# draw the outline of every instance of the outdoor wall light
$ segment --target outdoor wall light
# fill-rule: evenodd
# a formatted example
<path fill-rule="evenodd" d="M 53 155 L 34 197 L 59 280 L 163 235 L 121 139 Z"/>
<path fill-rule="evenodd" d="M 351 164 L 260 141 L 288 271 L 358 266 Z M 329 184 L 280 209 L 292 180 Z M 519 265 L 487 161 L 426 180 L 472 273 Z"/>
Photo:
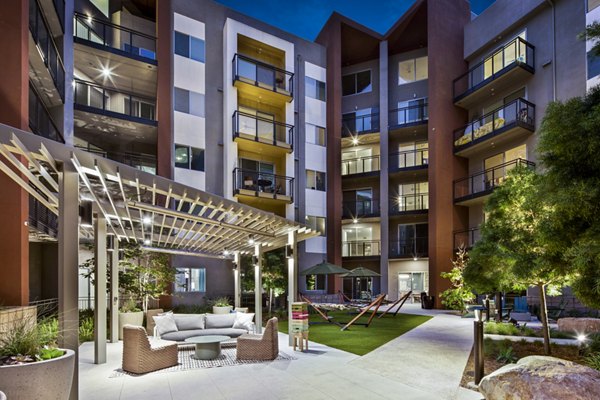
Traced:
<path fill-rule="evenodd" d="M 250 245 L 254 245 L 255 243 L 254 236 L 252 235 L 250 235 L 248 240 L 248 244 Z"/>
<path fill-rule="evenodd" d="M 224 249 L 223 254 L 225 256 L 227 256 L 231 253 L 226 249 Z"/>
<path fill-rule="evenodd" d="M 288 259 L 292 259 L 294 255 L 293 250 L 293 249 L 292 245 L 287 244 L 285 248 L 285 257 Z"/>
<path fill-rule="evenodd" d="M 92 202 L 88 201 L 82 201 L 79 207 L 79 214 L 81 218 L 81 220 L 80 225 L 84 227 L 90 227 L 90 229 L 93 225 L 93 217 Z"/>
<path fill-rule="evenodd" d="M 252 264 L 254 265 L 258 265 L 258 258 L 255 254 L 253 257 L 252 255 Z"/>
<path fill-rule="evenodd" d="M 358 219 L 354 218 L 353 221 L 354 224 L 357 224 L 359 222 Z"/>
<path fill-rule="evenodd" d="M 101 71 L 102 76 L 106 78 L 110 77 L 112 74 L 112 70 L 104 66 L 102 66 Z"/>
<path fill-rule="evenodd" d="M 358 138 L 354 137 L 352 140 L 352 144 L 354 145 L 358 145 L 359 143 L 359 142 Z"/>
<path fill-rule="evenodd" d="M 416 257 L 415 255 L 413 258 L 413 261 L 417 261 L 418 259 L 417 255 Z"/>

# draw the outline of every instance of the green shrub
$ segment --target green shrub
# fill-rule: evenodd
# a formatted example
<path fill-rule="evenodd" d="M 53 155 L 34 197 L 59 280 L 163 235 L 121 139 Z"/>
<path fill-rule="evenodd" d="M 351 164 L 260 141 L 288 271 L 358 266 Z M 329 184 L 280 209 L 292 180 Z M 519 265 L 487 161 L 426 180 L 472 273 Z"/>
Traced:
<path fill-rule="evenodd" d="M 199 305 L 195 304 L 193 305 L 178 305 L 173 308 L 173 312 L 175 313 L 188 314 L 201 314 L 213 312 L 211 306 L 205 305 Z"/>
<path fill-rule="evenodd" d="M 500 349 L 497 353 L 496 360 L 501 363 L 506 364 L 516 362 L 517 358 L 512 347 L 507 347 Z"/>
<path fill-rule="evenodd" d="M 42 348 L 37 356 L 38 361 L 39 360 L 47 360 L 59 357 L 65 354 L 65 352 L 64 351 L 57 348 L 51 347 L 45 347 L 47 348 Z"/>
<path fill-rule="evenodd" d="M 86 317 L 81 319 L 79 323 L 79 342 L 82 343 L 88 341 L 92 341 L 94 338 L 94 319 L 90 317 Z"/>
<path fill-rule="evenodd" d="M 27 362 L 31 362 L 35 360 L 49 359 L 61 356 L 65 353 L 55 348 L 59 333 L 58 326 L 58 319 L 55 317 L 49 317 L 37 322 L 33 319 L 27 318 L 13 322 L 9 329 L 5 332 L 0 342 L 0 357 L 15 357 L 16 363 Z"/>
<path fill-rule="evenodd" d="M 585 358 L 585 364 L 590 367 L 600 371 L 600 353 L 594 353 L 592 354 L 591 354 Z"/>

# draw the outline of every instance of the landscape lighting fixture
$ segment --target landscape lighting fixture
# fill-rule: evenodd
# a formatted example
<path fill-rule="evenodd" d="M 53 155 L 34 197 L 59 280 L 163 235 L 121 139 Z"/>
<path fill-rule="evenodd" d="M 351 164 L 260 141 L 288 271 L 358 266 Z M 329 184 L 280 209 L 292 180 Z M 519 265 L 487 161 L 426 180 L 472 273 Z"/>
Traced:
<path fill-rule="evenodd" d="M 353 221 L 354 224 L 357 224 L 358 223 L 358 219 L 354 218 Z"/>
<path fill-rule="evenodd" d="M 584 342 L 586 339 L 586 335 L 582 334 L 578 334 L 577 339 L 580 342 Z"/>
<path fill-rule="evenodd" d="M 416 257 L 415 255 L 413 258 L 413 261 L 417 261 L 418 259 L 417 255 Z"/>
<path fill-rule="evenodd" d="M 151 243 L 152 242 L 148 239 L 145 239 L 144 241 L 144 245 L 150 245 Z"/>
<path fill-rule="evenodd" d="M 148 216 L 144 216 L 142 221 L 144 225 L 150 225 L 152 221 L 152 219 Z"/>

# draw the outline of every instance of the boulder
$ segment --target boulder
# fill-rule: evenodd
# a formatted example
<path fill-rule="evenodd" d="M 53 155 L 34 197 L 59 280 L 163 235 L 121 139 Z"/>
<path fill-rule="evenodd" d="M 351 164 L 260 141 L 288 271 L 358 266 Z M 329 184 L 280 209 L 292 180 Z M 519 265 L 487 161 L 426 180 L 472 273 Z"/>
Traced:
<path fill-rule="evenodd" d="M 529 356 L 521 359 L 515 364 L 509 364 L 484 377 L 480 382 L 479 389 L 487 400 L 583 400 L 600 399 L 600 371 L 575 363 L 557 358 L 544 356 Z"/>
<path fill-rule="evenodd" d="M 593 333 L 600 332 L 600 318 L 560 318 L 557 322 L 559 331 L 582 333 Z"/>

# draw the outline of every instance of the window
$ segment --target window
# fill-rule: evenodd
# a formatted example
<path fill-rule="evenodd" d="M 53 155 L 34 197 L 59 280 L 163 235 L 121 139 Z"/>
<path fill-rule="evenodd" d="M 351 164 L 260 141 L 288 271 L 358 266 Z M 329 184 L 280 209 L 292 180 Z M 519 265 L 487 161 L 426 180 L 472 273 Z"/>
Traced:
<path fill-rule="evenodd" d="M 311 291 L 320 290 L 326 290 L 326 275 L 307 275 L 306 278 L 306 286 L 307 290 Z"/>
<path fill-rule="evenodd" d="M 588 80 L 600 75 L 600 57 L 595 55 L 594 55 L 592 51 L 587 52 L 587 78 Z"/>
<path fill-rule="evenodd" d="M 421 80 L 428 79 L 428 56 L 418 58 L 407 60 L 399 62 L 398 85 L 401 85 Z"/>
<path fill-rule="evenodd" d="M 326 88 L 325 83 L 309 77 L 305 77 L 305 84 L 306 96 L 313 98 L 318 100 L 325 101 L 326 97 Z"/>
<path fill-rule="evenodd" d="M 420 293 L 428 290 L 425 286 L 425 272 L 410 272 L 408 273 L 398 273 L 398 282 L 399 286 L 398 288 L 400 293 L 406 292 L 413 291 L 413 293 Z"/>
<path fill-rule="evenodd" d="M 306 126 L 306 142 L 314 144 L 321 146 L 326 146 L 325 137 L 325 128 L 311 124 L 307 123 Z"/>
<path fill-rule="evenodd" d="M 199 93 L 175 87 L 174 90 L 174 110 L 177 111 L 201 117 L 205 117 L 205 98 L 204 94 Z"/>
<path fill-rule="evenodd" d="M 206 292 L 206 268 L 176 268 L 175 291 L 177 292 Z"/>
<path fill-rule="evenodd" d="M 411 100 L 398 102 L 398 119 L 397 121 L 398 125 L 422 121 L 428 119 L 427 98 L 422 98 Z"/>
<path fill-rule="evenodd" d="M 305 218 L 305 224 L 311 229 L 319 232 L 321 237 L 322 236 L 326 236 L 326 218 L 324 217 L 308 216 L 308 214 Z"/>
<path fill-rule="evenodd" d="M 204 40 L 175 31 L 175 54 L 201 62 L 205 63 L 205 44 Z"/>
<path fill-rule="evenodd" d="M 312 170 L 306 170 L 306 188 L 316 190 L 323 191 L 327 190 L 325 189 L 326 183 L 325 185 L 326 173 Z"/>
<path fill-rule="evenodd" d="M 343 96 L 372 92 L 371 71 L 369 70 L 342 76 L 342 92 Z"/>
<path fill-rule="evenodd" d="M 175 167 L 186 169 L 189 169 L 197 171 L 204 171 L 204 149 L 201 149 L 184 145 L 175 144 Z"/>

